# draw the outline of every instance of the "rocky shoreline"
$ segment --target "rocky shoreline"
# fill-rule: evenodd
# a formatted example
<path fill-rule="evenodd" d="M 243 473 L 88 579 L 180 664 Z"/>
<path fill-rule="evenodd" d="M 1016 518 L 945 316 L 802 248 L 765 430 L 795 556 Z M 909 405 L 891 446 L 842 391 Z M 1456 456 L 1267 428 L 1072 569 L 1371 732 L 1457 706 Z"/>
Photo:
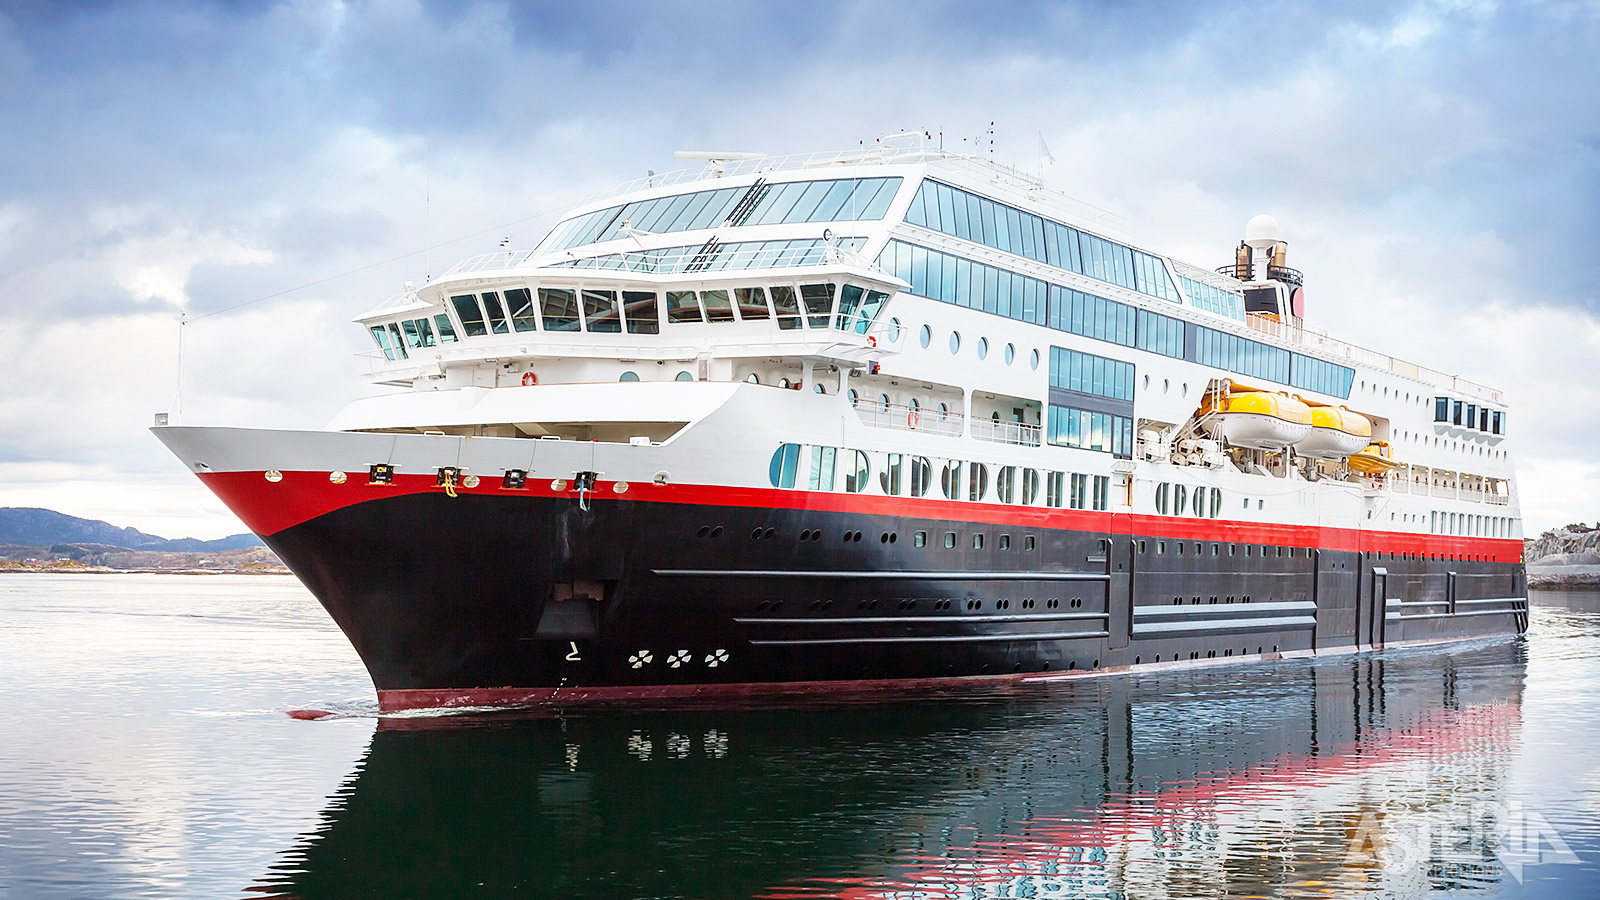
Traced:
<path fill-rule="evenodd" d="M 1525 541 L 1525 560 L 1529 587 L 1550 590 L 1589 590 L 1600 589 L 1600 528 L 1579 523 L 1548 531 L 1536 538 Z"/>

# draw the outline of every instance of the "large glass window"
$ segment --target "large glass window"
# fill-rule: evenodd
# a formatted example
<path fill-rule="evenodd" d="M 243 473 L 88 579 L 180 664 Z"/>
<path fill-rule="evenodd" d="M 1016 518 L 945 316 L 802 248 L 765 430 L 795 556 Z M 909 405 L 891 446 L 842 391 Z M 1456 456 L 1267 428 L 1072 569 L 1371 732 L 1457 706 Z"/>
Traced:
<path fill-rule="evenodd" d="M 781 445 L 772 456 L 769 466 L 769 476 L 772 486 L 779 488 L 794 488 L 801 448 L 799 444 L 787 443 Z"/>
<path fill-rule="evenodd" d="M 522 332 L 530 332 L 538 330 L 531 291 L 525 288 L 513 288 L 505 290 L 505 301 L 510 314 L 511 323 L 515 331 Z"/>
<path fill-rule="evenodd" d="M 1075 473 L 1071 475 L 1071 488 L 1070 507 L 1074 509 L 1085 509 L 1087 502 L 1087 475 Z"/>
<path fill-rule="evenodd" d="M 986 499 L 988 488 L 988 468 L 983 464 L 974 462 L 969 465 L 968 501 L 978 502 Z"/>
<path fill-rule="evenodd" d="M 705 312 L 708 321 L 715 323 L 735 321 L 732 305 L 727 290 L 702 290 L 699 295 L 701 304 Z"/>
<path fill-rule="evenodd" d="M 786 285 L 773 285 L 771 289 L 772 301 L 780 329 L 785 330 L 791 330 L 799 328 L 801 324 L 799 301 L 794 288 Z"/>
<path fill-rule="evenodd" d="M 833 447 L 811 446 L 810 458 L 809 484 L 810 490 L 829 491 L 834 490 L 836 456 L 838 451 Z"/>
<path fill-rule="evenodd" d="M 1064 472 L 1047 472 L 1046 483 L 1046 505 L 1055 508 L 1063 507 L 1065 500 L 1065 483 Z"/>
<path fill-rule="evenodd" d="M 485 292 L 480 296 L 487 313 L 492 332 L 496 334 L 504 334 L 509 333 L 509 326 L 507 322 L 501 305 L 499 296 L 497 292 Z"/>
<path fill-rule="evenodd" d="M 378 345 L 388 360 L 397 361 L 397 354 L 385 326 L 370 326 L 370 331 Z"/>
<path fill-rule="evenodd" d="M 851 450 L 846 462 L 845 473 L 845 491 L 852 493 L 859 493 L 866 490 L 870 480 L 870 466 L 867 454 L 857 450 Z"/>
<path fill-rule="evenodd" d="M 765 319 L 771 318 L 764 289 L 760 287 L 742 287 L 734 289 L 734 295 L 740 318 L 745 321 Z"/>
<path fill-rule="evenodd" d="M 445 343 L 456 342 L 458 339 L 457 334 L 447 314 L 435 314 L 434 321 L 439 337 L 440 343 Z"/>
<path fill-rule="evenodd" d="M 1017 490 L 1017 476 L 1018 468 L 1014 466 L 1003 466 L 998 468 L 995 480 L 995 487 L 996 497 L 999 502 L 1009 504 L 1015 502 Z"/>
<path fill-rule="evenodd" d="M 1049 407 L 1047 439 L 1052 445 L 1107 452 L 1120 457 L 1130 457 L 1133 444 L 1131 417 L 1073 408 L 1053 404 Z"/>
<path fill-rule="evenodd" d="M 932 485 L 932 465 L 929 459 L 919 456 L 911 456 L 910 461 L 909 473 L 910 479 L 910 496 L 915 497 L 922 497 L 927 495 Z"/>
<path fill-rule="evenodd" d="M 890 453 L 886 455 L 885 468 L 880 474 L 880 485 L 882 490 L 886 495 L 899 496 L 901 492 L 903 457 L 898 453 Z"/>
<path fill-rule="evenodd" d="M 1448 423 L 1450 415 L 1450 400 L 1446 397 L 1435 397 L 1434 422 Z"/>
<path fill-rule="evenodd" d="M 1097 356 L 1061 347 L 1051 347 L 1050 385 L 1056 388 L 1129 401 L 1133 400 L 1135 369 L 1132 363 Z"/>
<path fill-rule="evenodd" d="M 659 334 L 659 317 L 657 305 L 657 296 L 654 292 L 638 291 L 622 291 L 628 333 L 634 334 Z"/>
<path fill-rule="evenodd" d="M 832 311 L 833 298 L 835 286 L 832 282 L 824 284 L 802 284 L 800 289 L 802 299 L 805 305 L 808 325 L 812 328 L 827 328 Z"/>
<path fill-rule="evenodd" d="M 467 336 L 484 336 L 488 334 L 483 315 L 473 294 L 451 296 L 451 302 Z"/>
<path fill-rule="evenodd" d="M 620 333 L 622 329 L 616 291 L 585 289 L 583 293 L 583 303 L 587 330 L 592 333 Z"/>
<path fill-rule="evenodd" d="M 573 289 L 540 287 L 538 291 L 540 300 L 543 323 L 546 331 L 573 332 L 580 331 L 578 301 Z"/>
<path fill-rule="evenodd" d="M 1093 479 L 1093 509 L 1098 510 L 1104 510 L 1108 509 L 1109 489 L 1109 476 L 1097 475 Z"/>
<path fill-rule="evenodd" d="M 666 291 L 666 304 L 667 318 L 670 323 L 698 323 L 705 322 L 695 291 Z"/>
<path fill-rule="evenodd" d="M 944 496 L 951 500 L 957 500 L 961 498 L 962 484 L 961 474 L 962 468 L 962 462 L 958 460 L 948 460 L 943 468 L 941 475 L 941 486 Z"/>

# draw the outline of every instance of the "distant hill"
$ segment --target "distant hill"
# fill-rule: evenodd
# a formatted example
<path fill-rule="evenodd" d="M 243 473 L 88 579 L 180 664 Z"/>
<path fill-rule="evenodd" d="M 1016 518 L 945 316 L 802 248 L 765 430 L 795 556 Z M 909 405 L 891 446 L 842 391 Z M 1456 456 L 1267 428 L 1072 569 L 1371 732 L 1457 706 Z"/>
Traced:
<path fill-rule="evenodd" d="M 79 518 L 45 509 L 33 508 L 0 508 L 0 543 L 44 547 L 57 544 L 95 544 L 132 550 L 182 552 L 215 552 L 259 547 L 263 544 L 257 536 L 247 533 L 209 541 L 192 538 L 167 539 L 144 533 L 133 528 L 119 528 L 102 521 Z"/>

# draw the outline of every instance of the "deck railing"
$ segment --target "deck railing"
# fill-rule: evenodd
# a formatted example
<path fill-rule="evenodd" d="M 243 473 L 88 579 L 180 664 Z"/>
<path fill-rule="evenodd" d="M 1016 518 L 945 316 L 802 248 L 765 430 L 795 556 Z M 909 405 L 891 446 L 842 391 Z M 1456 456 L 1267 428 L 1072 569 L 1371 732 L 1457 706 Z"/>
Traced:
<path fill-rule="evenodd" d="M 887 405 L 862 398 L 855 403 L 855 409 L 862 422 L 868 426 L 908 431 L 915 431 L 944 436 L 962 436 L 964 417 L 960 412 L 949 411 L 941 413 L 939 410 L 891 403 Z"/>
<path fill-rule="evenodd" d="M 1036 447 L 1041 445 L 1042 431 L 1041 426 L 1015 422 L 979 419 L 974 419 L 971 423 L 971 434 L 975 439 L 1023 446 Z"/>

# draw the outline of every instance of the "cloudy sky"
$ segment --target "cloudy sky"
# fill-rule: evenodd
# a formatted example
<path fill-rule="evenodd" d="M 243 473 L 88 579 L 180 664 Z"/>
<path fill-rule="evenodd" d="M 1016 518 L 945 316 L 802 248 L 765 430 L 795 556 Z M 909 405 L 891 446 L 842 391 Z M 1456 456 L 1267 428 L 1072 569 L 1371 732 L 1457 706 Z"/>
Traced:
<path fill-rule="evenodd" d="M 318 428 L 364 387 L 353 354 L 368 347 L 351 316 L 511 234 L 519 247 L 533 244 L 564 208 L 595 188 L 671 167 L 674 148 L 792 152 L 848 148 L 903 129 L 933 130 L 959 148 L 994 122 L 997 160 L 1034 167 L 1041 134 L 1057 161 L 1043 172 L 1052 187 L 1125 216 L 1138 241 L 1207 267 L 1224 263 L 1251 214 L 1272 212 L 1308 280 L 1312 323 L 1356 343 L 1505 389 L 1529 532 L 1600 514 L 1600 2 L 1245 3 L 655 2 L 57 3 L 0 0 L 0 354 L 8 374 L 0 394 L 0 506 L 45 506 L 169 536 L 222 536 L 242 528 L 144 429 L 177 401 L 179 311 L 195 318 L 184 330 L 182 413 L 185 422 Z"/>

